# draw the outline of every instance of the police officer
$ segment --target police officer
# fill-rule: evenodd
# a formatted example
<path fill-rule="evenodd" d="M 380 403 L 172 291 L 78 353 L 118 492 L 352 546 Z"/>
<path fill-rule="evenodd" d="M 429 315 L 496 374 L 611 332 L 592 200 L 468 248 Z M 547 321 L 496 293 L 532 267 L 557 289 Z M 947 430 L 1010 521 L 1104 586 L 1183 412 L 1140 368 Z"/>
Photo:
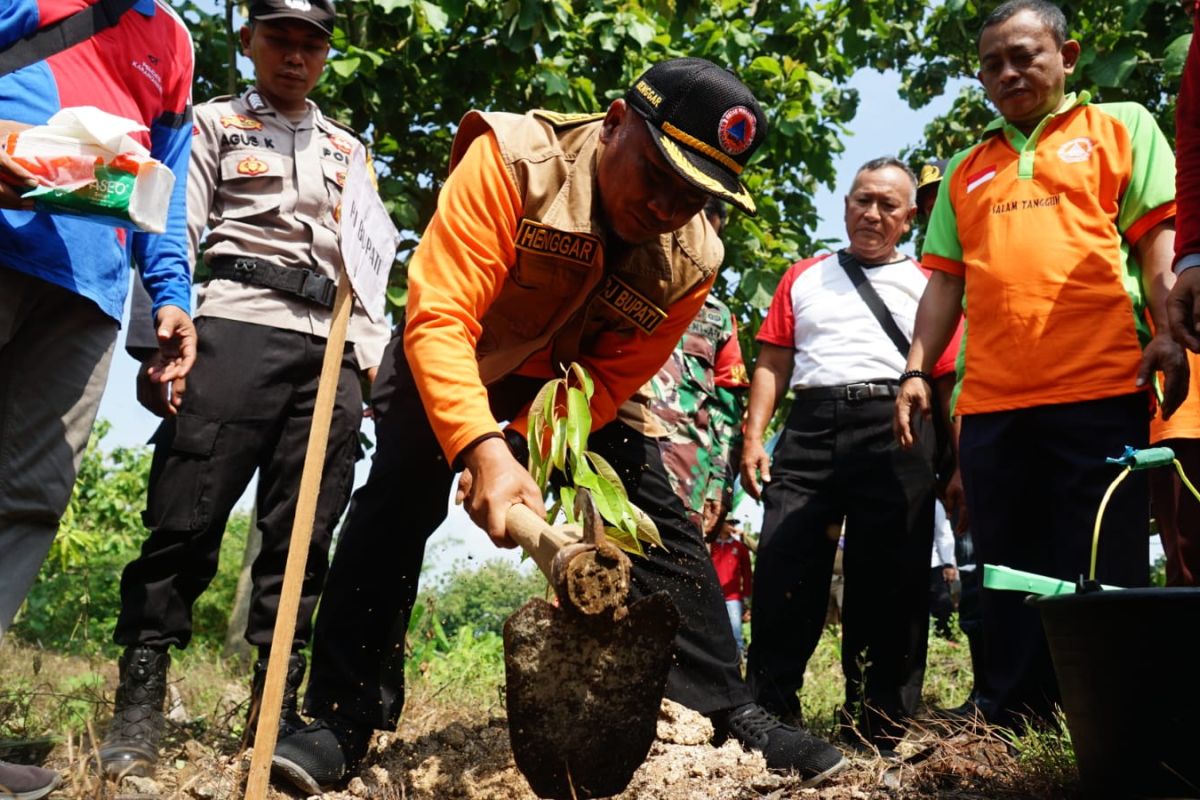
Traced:
<path fill-rule="evenodd" d="M 377 423 L 378 446 L 370 475 L 343 530 L 316 626 L 312 672 L 305 708 L 317 721 L 278 743 L 272 764 L 276 775 L 312 794 L 346 779 L 365 754 L 372 729 L 395 727 L 403 704 L 403 638 L 416 593 L 426 540 L 446 515 L 446 497 L 456 471 L 469 515 L 497 544 L 512 546 L 503 522 L 508 508 L 519 503 L 544 514 L 542 495 L 524 466 L 526 405 L 559 365 L 579 361 L 595 379 L 589 447 L 613 465 L 636 503 L 643 502 L 639 478 L 651 475 L 661 504 L 641 507 L 654 519 L 666 545 L 633 562 L 633 595 L 668 590 L 683 618 L 666 695 L 712 717 L 720 731 L 764 752 L 768 765 L 819 780 L 844 762 L 836 748 L 771 718 L 755 705 L 738 672 L 736 647 L 704 542 L 659 471 L 645 472 L 646 463 L 659 458 L 657 441 L 646 434 L 652 413 L 644 394 L 633 397 L 664 363 L 703 304 L 722 257 L 721 243 L 699 213 L 711 194 L 753 213 L 754 203 L 738 177 L 765 135 L 766 117 L 749 91 L 729 72 L 701 59 L 675 59 L 655 65 L 602 115 L 470 113 L 461 121 L 452 150 L 451 172 L 410 266 L 406 328 L 385 354 L 378 382 L 390 398 Z"/>
<path fill-rule="evenodd" d="M 204 263 L 212 277 L 199 289 L 197 323 L 201 339 L 196 369 L 166 395 L 139 381 L 139 399 L 166 418 L 156 434 L 145 519 L 149 533 L 140 556 L 125 568 L 121 582 L 122 605 L 113 639 L 124 646 L 113 720 L 99 754 L 109 775 L 146 774 L 156 763 L 170 646 L 185 647 L 191 638 L 191 606 L 213 578 L 228 514 L 257 469 L 258 523 L 264 543 L 252 569 L 253 587 L 246 639 L 261 651 L 254 686 L 259 694 L 270 646 L 339 268 L 338 219 L 342 187 L 356 140 L 353 132 L 328 119 L 307 97 L 324 68 L 335 16 L 330 0 L 253 0 L 248 25 L 239 31 L 243 51 L 254 63 L 257 84 L 239 97 L 222 97 L 196 107 L 188 190 L 188 231 L 192 254 L 207 226 Z M 341 371 L 287 681 L 281 734 L 300 726 L 295 697 L 306 667 L 302 654 L 326 571 L 332 529 L 349 500 L 362 411 L 361 376 L 372 377 L 388 337 L 381 312 L 373 324 L 355 300 Z"/>

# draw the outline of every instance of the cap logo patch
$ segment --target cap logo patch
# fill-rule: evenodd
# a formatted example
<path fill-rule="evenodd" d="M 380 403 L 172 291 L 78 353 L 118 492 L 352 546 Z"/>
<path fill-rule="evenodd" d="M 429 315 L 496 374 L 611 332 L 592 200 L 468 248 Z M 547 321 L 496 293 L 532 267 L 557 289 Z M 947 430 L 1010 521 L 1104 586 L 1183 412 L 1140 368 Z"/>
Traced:
<path fill-rule="evenodd" d="M 601 300 L 646 334 L 651 334 L 667 317 L 667 313 L 615 275 L 610 274 L 599 296 Z"/>
<path fill-rule="evenodd" d="M 307 0 L 285 0 L 285 5 L 290 8 L 298 11 L 305 12 L 311 11 L 311 3 Z"/>
<path fill-rule="evenodd" d="M 222 116 L 220 120 L 222 127 L 227 128 L 233 127 L 242 130 L 250 131 L 263 130 L 264 126 L 262 122 L 240 115 L 235 114 Z"/>
<path fill-rule="evenodd" d="M 1064 163 L 1078 163 L 1088 160 L 1093 148 L 1093 143 L 1091 139 L 1087 137 L 1077 137 L 1066 142 L 1057 150 L 1058 156 Z"/>
<path fill-rule="evenodd" d="M 718 140 L 723 150 L 731 155 L 739 155 L 747 150 L 754 141 L 757 123 L 756 117 L 750 109 L 744 106 L 734 106 L 725 112 L 718 124 Z"/>
<path fill-rule="evenodd" d="M 250 156 L 240 161 L 237 166 L 237 172 L 242 175 L 255 176 L 263 174 L 269 170 L 269 166 L 263 161 L 253 156 Z"/>
<path fill-rule="evenodd" d="M 652 106 L 656 108 L 660 106 L 662 102 L 662 96 L 657 92 L 644 80 L 639 80 L 635 85 L 635 90 L 644 97 Z"/>

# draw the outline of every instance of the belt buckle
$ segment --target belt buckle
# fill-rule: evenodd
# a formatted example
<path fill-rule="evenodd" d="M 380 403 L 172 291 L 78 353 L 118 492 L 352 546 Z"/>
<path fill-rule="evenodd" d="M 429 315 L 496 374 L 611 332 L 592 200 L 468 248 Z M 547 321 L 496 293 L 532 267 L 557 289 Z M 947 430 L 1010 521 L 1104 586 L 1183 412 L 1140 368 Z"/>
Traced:
<path fill-rule="evenodd" d="M 250 258 L 239 258 L 234 258 L 233 269 L 236 272 L 253 273 L 257 267 L 257 260 Z"/>
<path fill-rule="evenodd" d="M 299 293 L 302 297 L 319 305 L 329 306 L 331 302 L 329 287 L 333 282 L 310 270 L 302 270 L 302 279 Z"/>
<path fill-rule="evenodd" d="M 846 400 L 850 402 L 860 402 L 871 398 L 871 386 L 869 383 L 861 382 L 845 385 L 845 392 Z"/>

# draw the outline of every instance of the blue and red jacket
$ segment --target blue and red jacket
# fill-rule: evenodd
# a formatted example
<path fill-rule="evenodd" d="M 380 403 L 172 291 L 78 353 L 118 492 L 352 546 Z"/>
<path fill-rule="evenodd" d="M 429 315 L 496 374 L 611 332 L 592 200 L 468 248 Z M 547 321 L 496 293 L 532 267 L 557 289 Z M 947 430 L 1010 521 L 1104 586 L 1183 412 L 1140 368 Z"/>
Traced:
<path fill-rule="evenodd" d="M 176 175 L 165 234 L 130 232 L 82 218 L 36 212 L 0 210 L 0 267 L 22 272 L 63 287 L 95 302 L 105 313 L 119 320 L 128 286 L 129 255 L 132 251 L 155 309 L 171 304 L 190 312 L 190 290 L 186 230 L 186 179 L 192 139 L 190 95 L 193 71 L 192 41 L 182 20 L 161 0 L 138 0 L 116 25 L 69 49 L 40 62 L 0 77 L 0 119 L 42 125 L 61 108 L 87 105 L 140 122 L 151 130 L 133 135 Z M 0 49 L 93 4 L 96 0 L 7 0 L 0 4 Z"/>

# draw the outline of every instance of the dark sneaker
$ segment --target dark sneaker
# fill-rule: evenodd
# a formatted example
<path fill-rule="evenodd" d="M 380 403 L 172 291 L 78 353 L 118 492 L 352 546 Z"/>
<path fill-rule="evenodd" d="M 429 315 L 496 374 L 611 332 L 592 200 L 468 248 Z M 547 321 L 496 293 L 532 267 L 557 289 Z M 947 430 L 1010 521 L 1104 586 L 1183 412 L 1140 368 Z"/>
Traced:
<path fill-rule="evenodd" d="M 147 777 L 151 774 L 157 761 L 159 748 L 165 726 L 163 710 L 167 691 L 167 674 L 170 658 L 167 652 L 152 647 L 137 646 L 128 648 L 119 660 L 120 676 L 113 719 L 99 750 L 101 766 L 108 776 L 117 779 L 127 776 Z"/>
<path fill-rule="evenodd" d="M 272 774 L 309 795 L 319 794 L 345 780 L 356 768 L 366 754 L 372 731 L 335 718 L 317 720 L 279 742 L 272 759 Z"/>
<path fill-rule="evenodd" d="M 302 653 L 292 653 L 289 658 L 279 720 L 277 741 L 281 741 L 304 727 L 305 723 L 298 711 L 298 693 L 304 678 L 307 661 Z M 265 683 L 268 662 L 266 658 L 255 661 L 252 682 L 251 701 L 246 724 L 245 740 L 247 744 L 253 744 L 258 721 L 258 714 Z"/>
<path fill-rule="evenodd" d="M 46 796 L 58 785 L 60 777 L 57 772 L 39 767 L 24 765 L 15 765 L 0 761 L 0 800 L 37 800 Z"/>
<path fill-rule="evenodd" d="M 757 704 L 747 704 L 731 711 L 725 725 L 728 733 L 746 747 L 763 753 L 769 769 L 780 771 L 798 772 L 804 781 L 803 786 L 808 787 L 821 783 L 844 767 L 847 761 L 837 748 L 799 728 L 784 724 Z"/>

